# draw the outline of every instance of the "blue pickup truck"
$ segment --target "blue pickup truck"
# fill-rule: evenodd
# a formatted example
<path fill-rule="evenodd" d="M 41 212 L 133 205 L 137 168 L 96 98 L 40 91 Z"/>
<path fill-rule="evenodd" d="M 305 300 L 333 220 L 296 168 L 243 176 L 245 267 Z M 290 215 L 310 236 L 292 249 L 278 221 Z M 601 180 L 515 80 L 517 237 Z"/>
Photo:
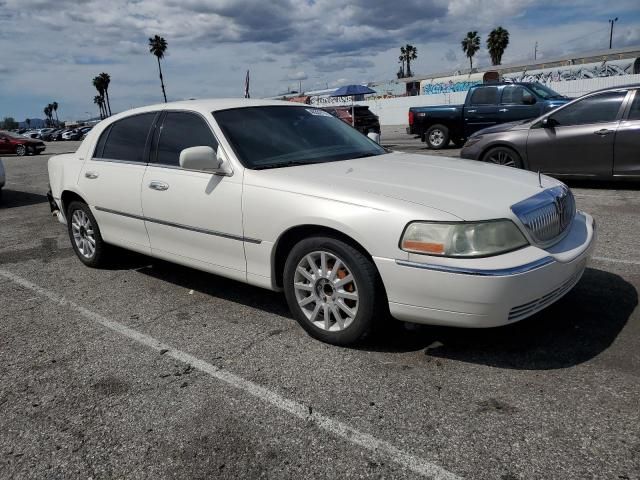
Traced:
<path fill-rule="evenodd" d="M 408 134 L 417 135 L 432 149 L 443 149 L 451 141 L 457 146 L 461 147 L 469 136 L 476 131 L 497 124 L 516 121 L 537 117 L 568 102 L 570 99 L 539 83 L 493 83 L 476 85 L 470 88 L 463 105 L 444 105 L 409 108 L 409 121 Z"/>

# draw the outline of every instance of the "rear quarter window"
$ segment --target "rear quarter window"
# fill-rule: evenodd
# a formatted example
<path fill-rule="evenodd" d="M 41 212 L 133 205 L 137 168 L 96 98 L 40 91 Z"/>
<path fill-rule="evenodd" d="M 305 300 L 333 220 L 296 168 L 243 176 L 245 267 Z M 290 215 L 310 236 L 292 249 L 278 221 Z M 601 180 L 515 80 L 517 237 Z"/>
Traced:
<path fill-rule="evenodd" d="M 98 141 L 93 158 L 108 160 L 112 160 L 125 161 L 139 163 L 147 163 L 144 157 L 147 140 L 157 112 L 150 112 L 131 116 L 115 122 L 107 128 L 102 133 Z"/>

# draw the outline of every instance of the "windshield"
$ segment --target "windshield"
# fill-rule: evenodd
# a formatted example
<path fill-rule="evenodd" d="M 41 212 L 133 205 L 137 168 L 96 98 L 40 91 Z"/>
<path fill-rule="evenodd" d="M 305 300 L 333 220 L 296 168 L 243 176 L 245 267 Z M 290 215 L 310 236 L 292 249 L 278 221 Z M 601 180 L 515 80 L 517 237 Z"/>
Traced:
<path fill-rule="evenodd" d="M 551 89 L 541 84 L 535 83 L 528 85 L 536 94 L 544 99 L 564 98 L 563 96 Z"/>
<path fill-rule="evenodd" d="M 275 168 L 287 166 L 344 160 L 384 154 L 386 150 L 342 121 L 323 110 L 309 107 L 277 106 L 259 106 L 217 111 L 213 113 L 214 117 L 242 163 L 245 167 L 254 169 Z"/>

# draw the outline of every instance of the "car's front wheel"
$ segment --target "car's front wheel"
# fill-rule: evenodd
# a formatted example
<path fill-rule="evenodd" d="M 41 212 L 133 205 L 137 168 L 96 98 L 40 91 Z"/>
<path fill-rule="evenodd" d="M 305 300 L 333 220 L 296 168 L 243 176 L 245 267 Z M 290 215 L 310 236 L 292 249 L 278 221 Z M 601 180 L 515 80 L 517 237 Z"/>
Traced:
<path fill-rule="evenodd" d="M 67 220 L 69 236 L 74 250 L 81 261 L 86 265 L 92 267 L 98 267 L 102 266 L 106 263 L 107 251 L 108 247 L 103 240 L 96 220 L 87 204 L 77 201 L 73 201 L 69 206 L 67 210 Z"/>
<path fill-rule="evenodd" d="M 513 150 L 507 147 L 494 147 L 486 152 L 483 157 L 483 161 L 499 165 L 517 168 L 523 168 L 522 158 Z"/>
<path fill-rule="evenodd" d="M 289 306 L 299 324 L 313 337 L 328 343 L 339 345 L 348 345 L 357 342 L 367 336 L 372 331 L 375 315 L 384 315 L 386 305 L 383 302 L 383 295 L 375 265 L 363 253 L 343 241 L 328 237 L 313 237 L 300 241 L 291 251 L 284 266 L 284 291 Z"/>
<path fill-rule="evenodd" d="M 25 156 L 27 152 L 25 145 L 21 144 L 16 146 L 16 155 L 19 156 Z"/>

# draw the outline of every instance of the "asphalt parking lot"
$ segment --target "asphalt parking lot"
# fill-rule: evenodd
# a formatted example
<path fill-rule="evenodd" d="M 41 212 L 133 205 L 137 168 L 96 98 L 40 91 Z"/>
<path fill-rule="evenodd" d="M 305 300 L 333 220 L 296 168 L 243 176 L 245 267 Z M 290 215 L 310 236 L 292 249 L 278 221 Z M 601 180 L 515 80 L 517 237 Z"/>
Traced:
<path fill-rule="evenodd" d="M 45 162 L 51 152 L 74 150 L 76 142 L 51 143 L 43 156 L 3 158 L 8 177 L 0 209 L 0 478 L 316 478 L 615 479 L 640 479 L 640 315 L 637 302 L 640 285 L 640 184 L 571 183 L 579 206 L 597 220 L 599 238 L 595 256 L 577 287 L 550 309 L 511 326 L 486 331 L 394 325 L 358 348 L 336 348 L 309 338 L 290 316 L 283 296 L 136 254 L 122 254 L 117 264 L 107 270 L 86 269 L 74 255 L 64 226 L 51 217 L 45 195 L 48 181 Z M 396 129 L 383 129 L 382 143 L 401 150 L 428 153 L 423 144 Z M 450 148 L 439 154 L 458 154 Z"/>

